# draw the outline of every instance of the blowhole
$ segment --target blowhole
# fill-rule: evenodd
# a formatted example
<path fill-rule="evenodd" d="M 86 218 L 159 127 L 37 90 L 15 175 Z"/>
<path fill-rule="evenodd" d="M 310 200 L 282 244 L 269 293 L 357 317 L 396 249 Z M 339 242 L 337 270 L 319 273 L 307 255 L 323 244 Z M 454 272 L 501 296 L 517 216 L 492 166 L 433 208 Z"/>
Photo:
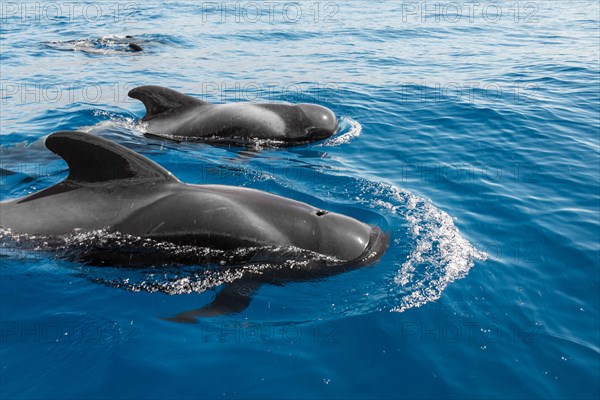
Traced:
<path fill-rule="evenodd" d="M 328 214 L 328 211 L 322 210 L 320 210 L 316 212 L 316 215 L 320 217 L 325 215 Z"/>

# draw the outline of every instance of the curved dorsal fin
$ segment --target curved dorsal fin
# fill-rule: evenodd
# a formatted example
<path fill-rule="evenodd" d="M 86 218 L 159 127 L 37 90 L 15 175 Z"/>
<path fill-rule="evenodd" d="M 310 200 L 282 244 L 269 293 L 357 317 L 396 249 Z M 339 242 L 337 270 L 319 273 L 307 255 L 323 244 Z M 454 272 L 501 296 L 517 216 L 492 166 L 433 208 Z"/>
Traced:
<path fill-rule="evenodd" d="M 178 181 L 171 173 L 153 161 L 123 146 L 97 136 L 79 131 L 59 131 L 48 136 L 44 142 L 47 148 L 64 159 L 67 163 L 70 171 L 67 179 L 72 182 L 85 183 L 101 182 L 115 180 L 133 178 L 161 181 Z"/>
<path fill-rule="evenodd" d="M 164 112 L 175 109 L 187 106 L 200 105 L 208 104 L 208 103 L 164 87 L 148 85 L 137 87 L 128 92 L 128 96 L 142 101 L 146 108 L 146 113 L 141 121 L 147 121 Z"/>

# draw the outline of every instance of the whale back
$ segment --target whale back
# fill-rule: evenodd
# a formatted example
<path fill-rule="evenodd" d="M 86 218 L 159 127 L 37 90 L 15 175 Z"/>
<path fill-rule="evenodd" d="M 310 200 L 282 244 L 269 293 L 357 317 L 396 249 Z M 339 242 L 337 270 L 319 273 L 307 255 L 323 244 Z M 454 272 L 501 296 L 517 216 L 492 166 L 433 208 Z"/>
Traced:
<path fill-rule="evenodd" d="M 158 86 L 148 85 L 135 88 L 128 92 L 128 96 L 135 99 L 142 101 L 146 109 L 146 113 L 142 121 L 146 122 L 160 115 L 171 111 L 209 104 L 208 103 L 186 95 L 171 89 Z"/>
<path fill-rule="evenodd" d="M 61 182 L 25 197 L 2 202 L 0 208 L 0 226 L 21 233 L 52 235 L 72 232 L 76 228 L 86 230 L 102 229 L 113 225 L 127 216 L 136 207 L 142 207 L 165 195 L 165 190 L 152 189 L 174 184 L 178 185 L 179 181 L 169 172 L 149 159 L 122 146 L 91 134 L 75 131 L 61 131 L 52 134 L 46 138 L 45 143 L 50 150 L 63 158 L 69 166 L 69 176 Z"/>

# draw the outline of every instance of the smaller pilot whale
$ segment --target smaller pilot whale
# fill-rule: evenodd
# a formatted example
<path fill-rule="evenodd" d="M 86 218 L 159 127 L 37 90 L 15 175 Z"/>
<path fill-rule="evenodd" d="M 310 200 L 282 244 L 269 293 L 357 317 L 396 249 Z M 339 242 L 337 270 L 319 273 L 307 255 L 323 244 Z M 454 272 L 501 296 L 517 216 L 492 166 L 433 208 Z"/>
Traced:
<path fill-rule="evenodd" d="M 249 260 L 240 260 L 247 265 L 227 266 L 242 272 L 242 277 L 226 285 L 212 303 L 200 309 L 178 315 L 175 320 L 188 323 L 199 317 L 239 312 L 248 306 L 251 294 L 263 283 L 280 284 L 284 282 L 316 279 L 372 264 L 385 254 L 390 237 L 379 228 L 344 215 L 319 209 L 304 203 L 251 188 L 219 185 L 192 185 L 181 182 L 168 171 L 149 159 L 125 147 L 89 133 L 73 131 L 61 131 L 49 135 L 45 142 L 48 149 L 62 157 L 69 165 L 69 176 L 60 183 L 24 197 L 0 202 L 0 227 L 13 233 L 51 237 L 102 230 L 183 246 L 195 246 L 217 250 L 258 249 L 263 253 L 247 252 Z M 251 263 L 269 260 L 268 250 L 276 247 L 294 248 L 313 255 L 316 260 L 293 268 L 283 268 L 275 263 L 265 270 L 254 270 L 248 267 Z M 117 264 L 128 263 L 133 254 L 116 247 L 109 256 Z M 146 265 L 161 264 L 160 254 L 154 252 Z M 325 261 L 315 255 L 327 256 Z M 198 259 L 193 259 L 192 265 L 198 264 Z"/>
<path fill-rule="evenodd" d="M 268 140 L 269 144 L 285 146 L 302 144 L 325 139 L 335 134 L 338 129 L 338 121 L 334 113 L 326 107 L 313 104 L 264 104 L 246 103 L 212 104 L 164 87 L 156 86 L 142 86 L 133 89 L 128 93 L 129 97 L 141 100 L 147 109 L 142 121 L 147 123 L 146 133 L 150 136 L 155 136 L 180 141 L 198 141 L 222 144 L 231 144 L 244 145 L 256 143 L 257 140 Z"/>
<path fill-rule="evenodd" d="M 144 50 L 141 44 L 147 42 L 140 38 L 136 38 L 130 35 L 125 36 L 109 35 L 104 37 L 96 38 L 80 39 L 64 41 L 53 41 L 45 43 L 47 46 L 56 50 L 67 51 L 79 51 L 91 54 L 105 54 L 136 53 Z"/>

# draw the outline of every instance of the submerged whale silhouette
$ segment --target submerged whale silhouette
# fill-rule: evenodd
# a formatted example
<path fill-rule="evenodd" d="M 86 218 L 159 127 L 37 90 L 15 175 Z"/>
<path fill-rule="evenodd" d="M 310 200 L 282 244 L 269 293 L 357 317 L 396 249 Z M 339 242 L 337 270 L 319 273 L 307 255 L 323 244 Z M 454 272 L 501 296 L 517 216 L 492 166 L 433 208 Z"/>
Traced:
<path fill-rule="evenodd" d="M 190 322 L 201 316 L 209 316 L 242 311 L 249 303 L 251 295 L 260 284 L 315 279 L 371 264 L 381 257 L 387 249 L 389 238 L 381 229 L 340 214 L 325 211 L 297 201 L 254 189 L 219 185 L 192 185 L 181 182 L 168 171 L 149 159 L 120 145 L 90 134 L 74 131 L 61 131 L 49 135 L 45 142 L 48 149 L 62 157 L 69 165 L 69 175 L 64 181 L 31 195 L 0 203 L 0 226 L 15 233 L 42 235 L 65 235 L 74 232 L 89 232 L 101 229 L 177 244 L 201 246 L 222 250 L 257 247 L 288 246 L 330 257 L 331 261 L 310 262 L 301 268 L 273 268 L 259 272 L 245 267 L 243 277 L 225 286 L 212 303 L 200 309 L 180 314 L 173 319 L 180 322 Z M 114 258 L 115 263 L 126 262 L 116 248 Z M 153 257 L 148 263 L 155 264 L 160 261 Z"/>
<path fill-rule="evenodd" d="M 199 100 L 170 89 L 158 86 L 142 86 L 133 89 L 128 93 L 129 97 L 141 100 L 147 109 L 142 121 L 147 123 L 146 133 L 151 136 L 183 141 L 199 141 L 226 144 L 252 144 L 259 140 L 269 140 L 271 145 L 281 145 L 285 146 L 301 144 L 324 139 L 334 135 L 338 129 L 338 122 L 334 112 L 322 106 L 313 104 L 265 104 L 245 103 L 213 104 Z"/>

